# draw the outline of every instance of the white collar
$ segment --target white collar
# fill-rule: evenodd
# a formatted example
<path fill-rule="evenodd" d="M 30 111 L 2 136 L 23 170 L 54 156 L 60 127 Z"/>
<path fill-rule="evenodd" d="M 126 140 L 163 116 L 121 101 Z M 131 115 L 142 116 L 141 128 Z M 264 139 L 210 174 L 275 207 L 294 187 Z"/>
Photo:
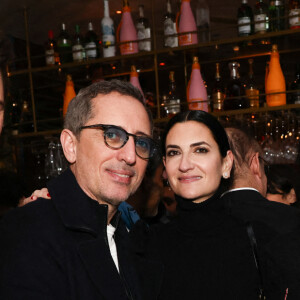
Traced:
<path fill-rule="evenodd" d="M 256 189 L 251 187 L 243 187 L 239 188 L 231 189 L 225 192 L 221 195 L 221 197 L 230 192 L 232 192 L 242 190 L 251 190 L 255 191 L 259 193 L 260 192 Z"/>

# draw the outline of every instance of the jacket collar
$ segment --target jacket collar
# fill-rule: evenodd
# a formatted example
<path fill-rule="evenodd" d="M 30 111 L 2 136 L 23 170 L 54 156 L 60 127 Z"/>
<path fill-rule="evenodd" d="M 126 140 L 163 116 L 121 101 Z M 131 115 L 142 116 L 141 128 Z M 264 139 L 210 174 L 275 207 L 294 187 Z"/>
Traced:
<path fill-rule="evenodd" d="M 48 182 L 47 186 L 54 205 L 57 210 L 60 217 L 65 226 L 71 229 L 74 229 L 91 233 L 95 236 L 98 236 L 100 232 L 106 232 L 108 206 L 100 204 L 86 195 L 79 185 L 74 175 L 70 169 L 68 169 L 58 177 Z M 117 227 L 120 215 L 117 211 L 111 223 L 115 227 Z"/>

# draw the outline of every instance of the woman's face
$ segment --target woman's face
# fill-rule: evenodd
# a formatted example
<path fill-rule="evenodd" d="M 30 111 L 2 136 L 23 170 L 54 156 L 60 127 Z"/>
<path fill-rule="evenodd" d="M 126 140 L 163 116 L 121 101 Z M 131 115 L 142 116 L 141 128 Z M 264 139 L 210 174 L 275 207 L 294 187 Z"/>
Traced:
<path fill-rule="evenodd" d="M 222 158 L 217 144 L 210 130 L 204 124 L 194 121 L 188 121 L 183 123 L 178 123 L 173 126 L 169 132 L 166 139 L 166 155 L 164 158 L 164 162 L 169 182 L 175 194 L 188 199 L 194 199 L 193 201 L 197 203 L 205 201 L 213 195 L 219 187 L 222 175 L 226 172 L 229 176 L 232 165 L 232 156 L 227 155 L 226 158 Z"/>

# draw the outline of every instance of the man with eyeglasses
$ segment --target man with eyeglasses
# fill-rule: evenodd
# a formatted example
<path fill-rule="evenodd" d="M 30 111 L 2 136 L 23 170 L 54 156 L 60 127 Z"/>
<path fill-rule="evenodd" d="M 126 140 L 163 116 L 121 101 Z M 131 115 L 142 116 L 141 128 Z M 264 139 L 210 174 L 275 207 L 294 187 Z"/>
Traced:
<path fill-rule="evenodd" d="M 300 215 L 300 211 L 296 209 L 280 203 L 272 202 L 266 199 L 267 187 L 267 180 L 266 173 L 268 169 L 268 163 L 263 159 L 262 150 L 257 141 L 247 132 L 239 128 L 226 128 L 234 158 L 234 163 L 231 189 L 223 195 L 229 213 L 244 222 L 250 232 L 249 237 L 249 248 L 252 243 L 258 270 L 258 277 L 261 277 L 261 285 L 266 288 L 274 292 L 274 299 L 300 299 Z M 283 290 L 284 294 L 280 294 Z"/>
<path fill-rule="evenodd" d="M 143 103 L 143 98 L 140 92 L 128 83 L 115 80 L 95 83 L 79 92 L 69 105 L 61 135 L 61 142 L 65 156 L 70 164 L 70 168 L 57 178 L 49 182 L 48 187 L 52 200 L 40 199 L 8 214 L 3 222 L 0 233 L 1 248 L 0 253 L 0 299 L 63 299 L 114 299 L 145 299 L 135 267 L 135 262 L 129 250 L 128 232 L 120 217 L 118 206 L 136 191 L 142 180 L 148 163 L 148 159 L 157 154 L 157 147 L 152 138 L 152 120 Z M 142 267 L 157 274 L 151 278 L 159 280 L 161 271 L 159 266 L 145 260 Z M 154 280 L 148 284 L 149 290 L 156 284 Z"/>

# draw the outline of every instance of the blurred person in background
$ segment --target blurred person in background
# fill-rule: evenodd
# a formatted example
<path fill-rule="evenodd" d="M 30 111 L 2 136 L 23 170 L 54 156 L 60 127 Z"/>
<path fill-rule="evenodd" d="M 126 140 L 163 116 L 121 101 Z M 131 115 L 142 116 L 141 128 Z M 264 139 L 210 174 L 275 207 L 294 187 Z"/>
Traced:
<path fill-rule="evenodd" d="M 295 174 L 291 168 L 291 166 L 283 165 L 271 165 L 268 167 L 267 178 L 267 195 L 266 197 L 268 200 L 278 202 L 289 205 L 293 205 L 297 203 L 297 198 L 295 186 L 295 180 L 299 180 L 299 174 Z"/>

